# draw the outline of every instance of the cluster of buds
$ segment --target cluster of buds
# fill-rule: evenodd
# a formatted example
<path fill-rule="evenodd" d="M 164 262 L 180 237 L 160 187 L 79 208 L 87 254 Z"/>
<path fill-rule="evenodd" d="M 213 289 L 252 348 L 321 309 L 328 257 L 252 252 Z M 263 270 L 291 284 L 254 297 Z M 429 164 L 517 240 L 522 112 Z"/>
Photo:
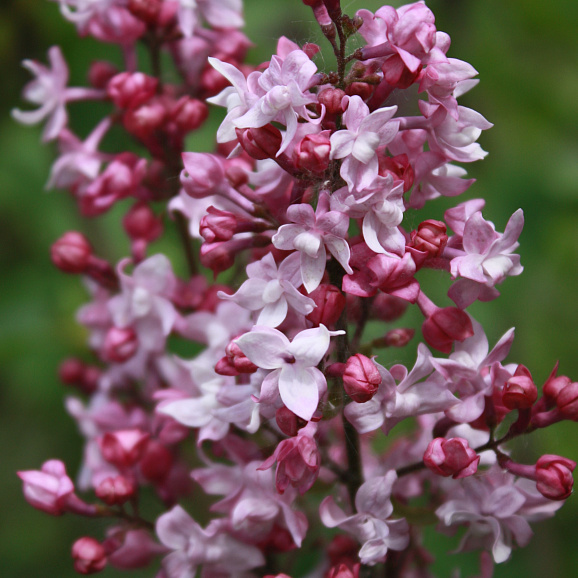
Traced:
<path fill-rule="evenodd" d="M 498 298 L 498 285 L 523 271 L 516 249 L 523 224 L 523 211 L 515 211 L 501 233 L 483 217 L 484 199 L 460 201 L 445 212 L 443 220 L 405 218 L 441 197 L 459 197 L 473 184 L 462 165 L 486 157 L 476 139 L 492 125 L 480 113 L 458 104 L 458 98 L 476 84 L 476 69 L 448 55 L 450 37 L 436 28 L 434 15 L 423 2 L 347 15 L 338 0 L 302 0 L 310 8 L 335 59 L 334 69 L 318 70 L 320 46 L 280 38 L 272 59 L 256 66 L 243 63 L 250 42 L 239 29 L 243 24 L 241 0 L 97 0 L 87 3 L 59 0 L 62 13 L 82 34 L 120 46 L 125 70 L 98 61 L 89 69 L 90 88 L 69 88 L 67 66 L 58 47 L 49 49 L 50 68 L 35 62 L 24 63 L 35 76 L 23 96 L 40 109 L 14 112 L 15 119 L 30 124 L 47 120 L 43 140 L 58 142 L 60 154 L 51 171 L 48 187 L 69 190 L 85 217 L 97 217 L 118 205 L 131 254 L 114 265 L 99 257 L 83 233 L 68 231 L 52 245 L 51 257 L 58 270 L 84 277 L 92 300 L 78 311 L 78 321 L 88 329 L 91 360 L 67 359 L 60 366 L 60 378 L 78 392 L 65 403 L 85 439 L 84 461 L 76 485 L 58 460 L 47 461 L 40 470 L 20 471 L 27 502 L 51 515 L 71 514 L 115 520 L 101 539 L 83 535 L 71 547 L 75 570 L 84 575 L 99 572 L 108 564 L 123 569 L 141 568 L 161 559 L 160 578 L 203 576 L 291 576 L 293 571 L 276 555 L 293 550 L 322 552 L 309 570 L 312 576 L 355 578 L 361 575 L 430 576 L 431 556 L 422 545 L 413 498 L 438 521 L 438 530 L 451 534 L 466 526 L 460 549 L 481 549 L 483 576 L 531 538 L 529 523 L 551 516 L 572 493 L 574 461 L 546 454 L 533 465 L 515 462 L 509 441 L 564 420 L 578 421 L 578 384 L 554 370 L 539 393 L 527 366 L 506 361 L 515 335 L 510 328 L 491 350 L 483 328 L 466 309 L 473 303 Z M 67 107 L 80 99 L 107 103 L 110 111 L 83 142 L 68 127 Z M 185 152 L 186 136 L 202 127 L 209 114 L 209 104 L 226 109 L 213 152 Z M 166 230 L 174 229 L 189 270 L 178 277 L 168 256 L 149 250 Z M 421 285 L 420 271 L 428 267 L 446 275 L 451 306 L 436 304 Z M 133 150 L 101 151 L 102 140 L 114 126 L 134 140 Z M 391 363 L 387 348 L 407 348 L 419 336 L 414 367 Z M 193 490 L 222 498 L 204 512 L 205 500 L 195 499 L 198 510 L 188 512 L 182 505 Z M 155 521 L 141 516 L 142 493 L 156 497 L 161 512 Z M 421 329 L 395 325 L 412 306 L 423 319 Z M 412 433 L 387 445 L 387 435 L 401 422 L 413 423 Z M 142 71 L 138 56 L 148 51 L 150 68 Z M 417 96 L 414 116 L 405 115 L 406 104 Z M 92 504 L 76 493 L 94 491 Z M 331 540 L 323 527 L 339 531 Z M 194 518 L 210 519 L 204 528 Z"/>

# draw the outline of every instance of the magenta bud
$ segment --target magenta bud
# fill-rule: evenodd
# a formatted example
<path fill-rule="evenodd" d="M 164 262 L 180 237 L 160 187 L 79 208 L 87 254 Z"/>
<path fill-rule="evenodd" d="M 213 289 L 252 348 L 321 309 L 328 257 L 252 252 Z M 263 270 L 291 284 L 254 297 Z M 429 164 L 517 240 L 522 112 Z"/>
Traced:
<path fill-rule="evenodd" d="M 519 365 L 513 377 L 507 380 L 503 387 L 502 396 L 502 402 L 504 406 L 511 410 L 518 409 L 528 409 L 536 402 L 538 395 L 537 388 L 532 379 L 530 372 L 523 365 Z"/>
<path fill-rule="evenodd" d="M 67 385 L 78 385 L 83 379 L 86 365 L 79 359 L 75 358 L 70 358 L 63 361 L 60 366 L 58 372 L 60 380 Z"/>
<path fill-rule="evenodd" d="M 140 460 L 149 439 L 149 434 L 143 432 L 139 429 L 130 429 L 106 433 L 98 439 L 102 457 L 107 461 L 120 469 L 130 467 Z"/>
<path fill-rule="evenodd" d="M 400 348 L 406 346 L 413 337 L 416 330 L 409 328 L 397 328 L 387 332 L 383 339 L 386 346 L 393 347 L 398 347 Z"/>
<path fill-rule="evenodd" d="M 65 465 L 61 460 L 49 460 L 43 464 L 40 471 L 34 470 L 17 472 L 17 474 L 23 482 L 23 494 L 28 503 L 35 508 L 52 515 L 62 515 L 66 510 L 66 506 L 67 502 L 74 492 L 74 485 L 71 479 L 67 475 Z"/>
<path fill-rule="evenodd" d="M 226 241 L 232 238 L 237 228 L 237 217 L 233 213 L 215 208 L 213 205 L 207 208 L 207 214 L 203 216 L 200 222 L 200 234 L 207 242 L 211 243 L 217 241 Z"/>
<path fill-rule="evenodd" d="M 422 333 L 427 343 L 436 349 L 444 353 L 450 353 L 454 341 L 462 341 L 474 335 L 472 323 L 470 318 L 463 310 L 453 307 L 447 307 L 445 308 L 437 309 L 432 315 L 425 320 L 422 326 Z"/>
<path fill-rule="evenodd" d="M 556 399 L 556 403 L 559 410 L 563 417 L 566 419 L 574 421 L 578 421 L 578 382 L 572 382 L 562 389 L 559 393 Z"/>
<path fill-rule="evenodd" d="M 139 345 L 137 336 L 133 329 L 129 327 L 125 328 L 111 327 L 106 334 L 103 347 L 103 356 L 106 360 L 111 362 L 122 363 L 133 357 L 137 350 Z"/>
<path fill-rule="evenodd" d="M 306 317 L 317 326 L 321 324 L 328 326 L 334 325 L 340 317 L 346 305 L 346 298 L 340 290 L 333 285 L 327 284 L 321 284 L 313 291 L 308 296 L 316 302 L 316 308 Z"/>
<path fill-rule="evenodd" d="M 158 238 L 163 232 L 162 221 L 154 214 L 149 205 L 143 202 L 136 202 L 123 218 L 123 226 L 129 237 L 133 240 L 142 239 L 151 242 Z"/>
<path fill-rule="evenodd" d="M 242 129 L 236 129 L 237 137 L 242 148 L 253 158 L 257 160 L 262 160 L 275 157 L 281 145 L 282 136 L 280 131 L 270 123 L 260 128 Z"/>
<path fill-rule="evenodd" d="M 238 373 L 253 373 L 257 371 L 258 367 L 247 358 L 235 341 L 232 341 L 226 346 L 225 351 L 226 355 L 230 362 Z"/>
<path fill-rule="evenodd" d="M 381 176 L 385 176 L 389 174 L 396 180 L 400 180 L 404 182 L 404 192 L 407 192 L 413 185 L 415 177 L 414 171 L 406 153 L 392 157 L 379 155 L 379 173 Z"/>
<path fill-rule="evenodd" d="M 420 251 L 428 253 L 430 258 L 440 257 L 448 241 L 447 230 L 446 226 L 443 222 L 430 219 L 419 224 L 417 231 L 411 231 L 411 246 Z"/>
<path fill-rule="evenodd" d="M 455 480 L 472 475 L 476 472 L 480 458 L 473 449 L 470 448 L 467 441 L 462 438 L 434 438 L 429 444 L 424 454 L 423 461 L 428 469 L 438 475 L 446 477 L 452 476 Z"/>
<path fill-rule="evenodd" d="M 324 90 L 318 95 L 318 103 L 324 105 L 326 109 L 326 114 L 332 115 L 341 114 L 343 111 L 342 100 L 345 95 L 343 90 L 336 88 L 329 88 Z"/>
<path fill-rule="evenodd" d="M 78 232 L 69 231 L 54 243 L 51 248 L 51 257 L 54 264 L 57 268 L 66 273 L 79 274 L 84 273 L 89 265 L 92 254 L 92 248 L 85 236 Z"/>
<path fill-rule="evenodd" d="M 308 424 L 306 421 L 299 417 L 290 410 L 283 406 L 277 410 L 275 416 L 277 424 L 281 431 L 286 435 L 290 437 L 296 436 L 299 430 Z"/>
<path fill-rule="evenodd" d="M 118 69 L 111 63 L 106 61 L 95 61 L 90 66 L 88 76 L 89 83 L 95 88 L 102 89 L 106 89 L 107 86 L 112 77 L 113 77 L 118 73 Z"/>
<path fill-rule="evenodd" d="M 326 574 L 326 578 L 359 578 L 359 570 L 360 564 L 358 563 L 351 568 L 345 563 L 341 563 L 337 565 L 330 568 Z"/>
<path fill-rule="evenodd" d="M 200 254 L 200 260 L 202 265 L 212 270 L 215 276 L 231 267 L 234 263 L 235 255 L 230 250 L 226 243 L 227 242 L 217 241 L 219 242 L 208 243 L 206 242 L 202 244 Z"/>
<path fill-rule="evenodd" d="M 170 112 L 170 118 L 176 125 L 180 132 L 185 133 L 198 129 L 204 122 L 208 116 L 209 111 L 207 105 L 200 100 L 184 97 L 178 101 L 176 107 Z"/>
<path fill-rule="evenodd" d="M 128 0 L 127 8 L 137 18 L 149 24 L 156 24 L 163 4 L 162 0 Z"/>
<path fill-rule="evenodd" d="M 123 109 L 133 109 L 143 104 L 155 94 L 158 84 L 158 80 L 141 72 L 122 72 L 113 77 L 109 82 L 107 88 L 107 94 L 118 108 Z"/>
<path fill-rule="evenodd" d="M 319 175 L 323 174 L 329 166 L 329 156 L 331 145 L 330 146 L 329 134 L 315 134 L 307 135 L 295 146 L 293 154 L 293 160 L 296 167 L 301 170 L 310 172 Z"/>
<path fill-rule="evenodd" d="M 576 466 L 576 462 L 566 458 L 555 455 L 544 455 L 538 459 L 536 466 L 536 479 L 538 491 L 547 498 L 553 500 L 564 500 L 571 495 L 573 487 L 573 480 L 572 473 Z"/>
<path fill-rule="evenodd" d="M 379 292 L 372 301 L 371 306 L 371 316 L 387 322 L 393 321 L 401 317 L 405 312 L 409 304 L 408 302 L 398 297 L 381 292 Z"/>
<path fill-rule="evenodd" d="M 152 101 L 137 108 L 132 108 L 127 110 L 123 117 L 123 123 L 126 130 L 130 133 L 143 140 L 146 140 L 154 136 L 155 132 L 164 124 L 166 116 L 166 109 L 161 103 Z"/>
<path fill-rule="evenodd" d="M 149 440 L 142 456 L 139 464 L 141 472 L 146 479 L 158 483 L 163 481 L 167 476 L 172 467 L 174 460 L 173 454 L 163 444 L 156 440 Z"/>
<path fill-rule="evenodd" d="M 115 505 L 119 505 L 124 503 L 135 495 L 135 485 L 131 480 L 123 476 L 118 476 L 114 477 L 108 477 L 101 481 L 95 489 L 96 496 L 105 503 L 110 506 Z"/>
<path fill-rule="evenodd" d="M 78 539 L 72 546 L 72 557 L 74 561 L 74 567 L 77 572 L 81 574 L 93 574 L 102 571 L 107 563 L 107 558 L 105 549 L 98 541 L 93 538 L 85 536 Z"/>
<path fill-rule="evenodd" d="M 558 366 L 557 362 L 546 382 L 543 387 L 543 393 L 545 397 L 551 401 L 555 402 L 560 392 L 569 385 L 571 384 L 570 378 L 566 376 L 556 376 Z"/>
<path fill-rule="evenodd" d="M 345 87 L 345 93 L 349 96 L 353 96 L 357 95 L 363 100 L 369 99 L 372 94 L 374 90 L 374 86 L 369 84 L 365 82 L 352 82 Z"/>
<path fill-rule="evenodd" d="M 362 354 L 356 354 L 347 360 L 343 377 L 344 388 L 348 396 L 354 401 L 358 403 L 363 403 L 368 401 L 375 395 L 382 380 L 381 374 L 373 361 Z"/>

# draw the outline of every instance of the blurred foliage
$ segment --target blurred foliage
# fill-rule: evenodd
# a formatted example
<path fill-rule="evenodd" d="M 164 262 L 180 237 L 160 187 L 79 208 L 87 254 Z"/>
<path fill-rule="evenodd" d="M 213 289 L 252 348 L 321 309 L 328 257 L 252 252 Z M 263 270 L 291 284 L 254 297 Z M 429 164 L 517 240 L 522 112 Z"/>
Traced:
<path fill-rule="evenodd" d="M 18 64 L 25 58 L 45 61 L 48 46 L 60 44 L 71 68 L 71 85 L 85 85 L 86 64 L 97 57 L 119 62 L 118 49 L 87 39 L 79 40 L 72 25 L 62 19 L 55 2 L 32 0 L 4 0 L 0 6 L 0 61 L 3 89 L 0 99 L 0 265 L 2 269 L 0 312 L 0 444 L 2 448 L 0 552 L 3 577 L 41 576 L 65 578 L 75 576 L 69 558 L 70 545 L 77 536 L 88 533 L 100 538 L 107 523 L 69 518 L 54 520 L 26 505 L 15 470 L 38 468 L 48 458 L 63 458 L 73 475 L 80 462 L 81 439 L 63 407 L 64 389 L 55 374 L 62 357 L 83 353 L 86 334 L 74 321 L 74 312 L 87 298 L 80 282 L 55 271 L 48 257 L 49 245 L 68 228 L 86 230 L 100 252 L 117 259 L 129 249 L 116 224 L 119 214 L 107 216 L 99 222 L 81 223 L 71 197 L 61 192 L 42 192 L 56 150 L 39 144 L 40 129 L 17 126 L 8 115 L 11 108 L 22 105 L 18 94 L 30 75 Z M 483 0 L 433 0 L 427 3 L 435 13 L 437 27 L 453 37 L 449 55 L 472 63 L 479 72 L 480 84 L 462 99 L 462 104 L 478 110 L 496 125 L 479 139 L 490 157 L 467 168 L 478 181 L 462 198 L 484 197 L 488 202 L 484 214 L 502 231 L 509 217 L 519 206 L 525 210 L 526 222 L 519 249 L 525 269 L 523 276 L 510 279 L 500 287 L 503 297 L 489 304 L 476 304 L 471 311 L 483 324 L 492 345 L 510 326 L 516 326 L 516 339 L 509 360 L 527 364 L 537 383 L 542 383 L 558 358 L 561 372 L 578 380 L 575 331 L 578 324 L 578 73 L 578 44 L 576 34 L 578 3 L 574 0 Z M 534 526 L 536 534 L 528 549 L 514 552 L 512 561 L 497 567 L 495 577 L 572 576 L 578 566 L 578 553 L 572 541 L 578 506 L 573 496 L 554 519 Z M 268 60 L 281 33 L 299 42 L 320 41 L 308 9 L 298 0 L 246 0 L 247 35 L 260 46 L 251 50 L 250 62 Z M 514 456 L 529 463 L 541 453 L 557 453 L 578 461 L 577 429 L 573 424 L 563 424 L 515 443 Z M 426 543 L 436 554 L 435 571 L 443 578 L 456 566 L 463 565 L 462 577 L 477 572 L 477 554 L 444 555 L 458 543 L 431 530 L 426 533 Z M 98 113 L 80 105 L 71 111 L 72 124 L 80 135 L 86 135 L 98 120 Z M 447 279 L 432 273 L 424 283 L 436 298 L 444 299 Z M 361 7 L 377 10 L 380 2 L 342 2 L 349 15 Z M 427 209 L 427 217 L 440 218 L 449 203 L 442 199 Z M 102 576 L 124 575 L 107 568 Z M 130 576 L 153 576 L 151 569 Z"/>

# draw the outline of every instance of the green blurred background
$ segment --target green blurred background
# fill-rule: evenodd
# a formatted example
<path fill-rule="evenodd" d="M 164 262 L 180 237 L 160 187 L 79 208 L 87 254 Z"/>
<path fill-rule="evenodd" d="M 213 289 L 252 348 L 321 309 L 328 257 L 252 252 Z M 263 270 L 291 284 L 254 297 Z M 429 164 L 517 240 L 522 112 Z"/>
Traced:
<path fill-rule="evenodd" d="M 4 0 L 0 6 L 0 67 L 3 87 L 0 99 L 0 390 L 0 484 L 0 574 L 5 577 L 75 577 L 68 554 L 74 538 L 87 533 L 101 538 L 106 524 L 65 516 L 56 520 L 29 507 L 23 499 L 16 469 L 36 469 L 48 458 L 64 459 L 72 476 L 79 466 L 82 441 L 63 407 L 64 388 L 56 379 L 56 369 L 62 357 L 82 353 L 86 335 L 74 320 L 74 312 L 87 298 L 78 280 L 59 273 L 50 265 L 49 245 L 67 229 L 88 229 L 100 252 L 116 258 L 128 252 L 113 215 L 99 222 L 81 223 L 71 198 L 62 192 L 43 192 L 55 149 L 40 145 L 40 127 L 19 127 L 8 115 L 13 106 L 26 107 L 18 95 L 30 76 L 19 64 L 24 57 L 45 62 L 47 47 L 59 43 L 71 68 L 71 85 L 85 85 L 86 64 L 97 57 L 118 61 L 117 49 L 88 39 L 79 40 L 72 25 L 61 19 L 56 3 L 40 0 Z M 483 113 L 496 126 L 482 135 L 480 143 L 491 154 L 483 161 L 466 167 L 478 181 L 462 198 L 487 198 L 484 215 L 502 232 L 509 216 L 520 206 L 525 210 L 526 223 L 519 250 L 525 270 L 523 275 L 501 285 L 502 297 L 493 303 L 473 305 L 472 313 L 483 323 L 492 345 L 511 325 L 518 329 L 509 361 L 526 363 L 539 385 L 547 376 L 556 360 L 560 359 L 560 372 L 578 380 L 575 329 L 578 324 L 578 42 L 576 32 L 578 9 L 577 0 L 433 0 L 427 3 L 435 14 L 437 27 L 453 37 L 449 55 L 469 62 L 479 71 L 480 84 L 460 102 Z M 511 561 L 497 568 L 495 577 L 575 576 L 578 570 L 578 550 L 575 545 L 578 504 L 574 495 L 553 520 L 534 525 L 535 536 L 528 549 L 515 551 Z M 247 35 L 260 46 L 249 54 L 252 63 L 268 59 L 281 33 L 299 42 L 319 40 L 308 9 L 298 0 L 246 0 Z M 516 443 L 513 456 L 529 463 L 542 453 L 557 453 L 578 461 L 578 425 L 562 424 Z M 436 569 L 440 578 L 448 576 L 454 566 L 463 565 L 462 576 L 470 576 L 477 567 L 476 555 L 444 555 L 456 542 L 430 531 L 426 541 L 437 553 Z M 80 106 L 72 109 L 72 126 L 84 137 L 97 122 L 99 113 Z M 342 2 L 349 15 L 361 8 L 378 9 L 380 2 Z M 433 202 L 426 217 L 440 218 L 448 202 Z M 445 280 L 429 291 L 441 298 L 448 285 Z M 129 575 L 154 576 L 153 569 Z M 442 277 L 429 274 L 428 287 Z M 103 576 L 123 575 L 107 568 Z"/>

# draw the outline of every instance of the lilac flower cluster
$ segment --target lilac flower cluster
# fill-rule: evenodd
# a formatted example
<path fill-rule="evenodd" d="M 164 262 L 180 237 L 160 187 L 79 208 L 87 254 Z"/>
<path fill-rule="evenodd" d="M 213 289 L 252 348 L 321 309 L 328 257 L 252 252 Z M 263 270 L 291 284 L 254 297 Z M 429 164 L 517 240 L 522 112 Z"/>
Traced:
<path fill-rule="evenodd" d="M 127 570 L 160 561 L 159 578 L 290 575 L 277 554 L 308 548 L 309 527 L 338 528 L 338 534 L 313 532 L 324 544 L 309 575 L 345 578 L 363 576 L 433 576 L 417 513 L 427 510 L 446 534 L 465 526 L 459 550 L 480 550 L 483 577 L 531 539 L 530 523 L 552 516 L 572 492 L 574 461 L 546 454 L 533 465 L 516 463 L 506 442 L 562 420 L 578 421 L 578 384 L 554 370 L 539 393 L 528 368 L 507 359 L 515 334 L 511 328 L 491 350 L 483 328 L 466 310 L 473 302 L 495 300 L 500 283 L 523 272 L 517 250 L 524 214 L 516 210 L 501 233 L 483 216 L 483 199 L 463 200 L 445 212 L 444 221 L 426 219 L 410 231 L 405 216 L 439 197 L 458 197 L 473 184 L 462 165 L 486 157 L 476 139 L 492 125 L 479 113 L 458 104 L 458 98 L 477 83 L 474 67 L 447 55 L 451 38 L 436 28 L 433 14 L 423 2 L 345 15 L 338 0 L 306 0 L 335 58 L 335 70 L 320 71 L 314 59 L 321 47 L 280 38 L 271 60 L 254 67 L 243 62 L 250 42 L 239 29 L 243 24 L 241 0 L 59 0 L 61 12 L 83 34 L 121 47 L 126 69 L 96 61 L 89 70 L 90 88 L 69 88 L 67 66 L 58 46 L 49 50 L 50 67 L 25 61 L 34 78 L 23 95 L 37 110 L 14 110 L 14 118 L 29 125 L 46 120 L 43 141 L 57 141 L 60 151 L 46 186 L 70 191 L 84 217 L 100 216 L 118 203 L 125 211 L 122 226 L 131 243 L 131 255 L 114 265 L 97 256 L 84 234 L 70 230 L 52 245 L 52 261 L 61 271 L 83 276 L 92 300 L 78 311 L 78 322 L 88 329 L 91 360 L 67 359 L 60 367 L 61 380 L 78 391 L 65 402 L 86 441 L 82 467 L 75 484 L 60 460 L 48 460 L 38 471 L 19 471 L 28 503 L 52 515 L 67 513 L 114 520 L 100 541 L 84 535 L 72 547 L 75 570 L 85 575 L 109 565 Z M 105 101 L 111 111 L 83 141 L 68 126 L 67 106 L 76 100 Z M 415 328 L 386 326 L 400 319 L 412 304 L 424 317 L 414 366 L 392 365 L 383 349 L 409 346 Z M 185 152 L 185 137 L 203 125 L 209 113 L 208 103 L 226 109 L 213 153 Z M 148 250 L 167 225 L 177 229 L 189 269 L 186 278 L 177 277 L 168 256 Z M 420 285 L 419 271 L 425 267 L 448 273 L 450 306 L 436 305 Z M 114 125 L 133 137 L 136 151 L 104 152 L 100 143 Z M 411 432 L 379 454 L 375 449 L 397 424 L 407 421 Z M 141 514 L 140 497 L 146 491 L 158 497 L 156 522 Z M 175 338 L 195 344 L 197 355 L 187 360 L 172 352 Z M 136 46 L 147 49 L 152 67 L 142 72 Z M 163 67 L 169 58 L 181 83 L 170 84 Z M 186 499 L 193 491 L 199 512 L 187 511 Z M 379 337 L 370 338 L 369 321 L 380 323 Z M 203 513 L 204 495 L 221 497 Z M 211 520 L 203 526 L 192 517 L 199 514 Z M 93 490 L 94 500 L 76 495 Z"/>

